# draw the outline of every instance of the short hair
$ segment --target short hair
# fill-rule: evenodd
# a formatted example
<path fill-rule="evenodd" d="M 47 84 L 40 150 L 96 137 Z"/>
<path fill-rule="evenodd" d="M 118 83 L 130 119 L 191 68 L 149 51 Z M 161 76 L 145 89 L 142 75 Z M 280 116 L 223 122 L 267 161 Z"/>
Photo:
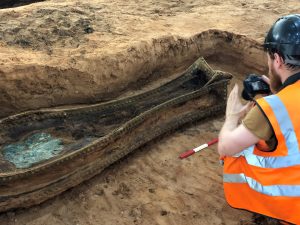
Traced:
<path fill-rule="evenodd" d="M 287 56 L 284 56 L 280 50 L 273 48 L 268 48 L 264 47 L 264 51 L 268 53 L 271 59 L 274 60 L 275 58 L 274 54 L 277 53 L 283 60 L 284 61 L 285 61 L 286 57 Z M 299 65 L 295 65 L 288 63 L 283 62 L 285 63 L 284 64 L 288 70 L 293 71 L 299 70 L 300 68 L 300 66 Z M 294 60 L 298 60 L 300 63 L 300 55 L 290 55 L 292 56 L 288 56 L 290 57 L 294 59 Z"/>

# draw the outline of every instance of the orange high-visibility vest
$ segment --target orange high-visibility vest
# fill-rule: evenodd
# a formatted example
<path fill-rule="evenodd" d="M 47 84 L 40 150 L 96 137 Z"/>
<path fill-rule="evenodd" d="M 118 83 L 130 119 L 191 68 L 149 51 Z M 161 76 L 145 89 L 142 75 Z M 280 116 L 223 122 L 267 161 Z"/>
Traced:
<path fill-rule="evenodd" d="M 224 160 L 224 189 L 227 202 L 233 207 L 247 210 L 296 224 L 300 224 L 300 81 L 286 87 L 275 95 L 268 96 L 257 100 L 257 104 L 262 110 L 268 119 L 275 133 L 278 143 L 274 151 L 270 152 L 260 151 L 257 146 L 252 146 L 237 154 L 230 157 L 226 156 Z"/>

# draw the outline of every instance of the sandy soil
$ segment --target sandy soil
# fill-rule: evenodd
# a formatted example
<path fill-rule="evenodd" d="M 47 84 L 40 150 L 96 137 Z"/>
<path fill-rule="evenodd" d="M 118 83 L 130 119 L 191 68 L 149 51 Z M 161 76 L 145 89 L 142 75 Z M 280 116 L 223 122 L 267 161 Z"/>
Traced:
<path fill-rule="evenodd" d="M 226 0 L 222 1 L 211 0 L 205 1 L 167 0 L 155 1 L 151 0 L 105 1 L 92 0 L 85 3 L 73 0 L 52 0 L 16 8 L 0 10 L 0 100 L 2 108 L 1 117 L 17 112 L 37 108 L 79 103 L 91 103 L 123 96 L 133 90 L 137 90 L 141 84 L 161 78 L 166 71 L 176 71 L 199 53 L 190 48 L 183 53 L 179 51 L 163 54 L 166 41 L 184 38 L 188 39 L 205 30 L 215 28 L 245 35 L 261 42 L 266 32 L 275 19 L 284 14 L 299 12 L 300 6 L 299 1 Z M 240 224 L 242 220 L 249 221 L 252 214 L 230 208 L 225 202 L 222 187 L 222 168 L 219 164 L 215 146 L 181 162 L 177 157 L 179 153 L 217 136 L 223 120 L 222 115 L 220 117 L 186 127 L 147 145 L 106 170 L 94 178 L 41 205 L 0 214 L 0 224 L 42 225 L 59 224 L 179 224 Z M 243 78 L 242 70 L 236 71 L 236 65 L 210 61 L 214 67 L 232 72 L 238 81 Z"/>

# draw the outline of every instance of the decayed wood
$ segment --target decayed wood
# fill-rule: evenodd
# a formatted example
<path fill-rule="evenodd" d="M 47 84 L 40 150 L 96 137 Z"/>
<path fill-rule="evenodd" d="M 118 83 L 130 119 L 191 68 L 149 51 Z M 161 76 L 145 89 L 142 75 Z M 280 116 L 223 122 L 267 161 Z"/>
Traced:
<path fill-rule="evenodd" d="M 227 84 L 231 78 L 229 74 L 211 69 L 201 57 L 179 77 L 157 88 L 138 95 L 118 100 L 82 107 L 77 107 L 65 109 L 39 110 L 26 112 L 11 116 L 0 120 L 1 151 L 3 152 L 3 146 L 14 143 L 35 132 L 44 132 L 62 140 L 64 144 L 64 149 L 58 156 L 34 164 L 28 168 L 18 168 L 13 164 L 0 155 L 0 212 L 19 207 L 27 207 L 44 201 L 96 175 L 109 165 L 146 143 L 180 126 L 223 112 L 225 107 L 227 92 Z"/>

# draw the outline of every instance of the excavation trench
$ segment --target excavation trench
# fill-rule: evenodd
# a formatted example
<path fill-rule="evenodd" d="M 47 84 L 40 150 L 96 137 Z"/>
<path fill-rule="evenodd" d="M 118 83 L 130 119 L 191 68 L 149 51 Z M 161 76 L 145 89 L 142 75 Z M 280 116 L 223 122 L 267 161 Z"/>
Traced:
<path fill-rule="evenodd" d="M 64 90 L 71 97 L 67 99 L 59 98 L 52 93 L 53 102 L 47 106 L 102 101 L 106 102 L 89 105 L 75 105 L 56 108 L 28 111 L 0 119 L 1 152 L 0 157 L 0 211 L 37 204 L 62 192 L 97 174 L 109 165 L 152 140 L 183 125 L 224 113 L 226 102 L 227 86 L 232 74 L 234 81 L 240 82 L 247 73 L 264 73 L 266 69 L 264 65 L 264 55 L 258 43 L 243 36 L 221 31 L 211 30 L 187 39 L 176 37 L 166 37 L 132 47 L 124 53 L 115 58 L 108 65 L 116 65 L 110 67 L 99 60 L 104 72 L 110 70 L 119 75 L 120 80 L 112 84 L 108 79 L 104 85 L 110 85 L 112 89 L 100 92 L 97 88 L 89 86 L 81 88 L 89 89 L 87 95 L 80 98 L 67 86 Z M 18 100 L 20 108 L 9 109 L 16 113 L 21 109 L 35 109 L 30 105 L 26 104 L 26 98 Z M 47 82 L 52 82 L 59 76 L 48 76 L 40 86 L 47 86 Z M 70 69 L 61 74 L 60 81 L 69 78 L 66 74 L 77 72 Z M 128 81 L 122 80 L 121 74 L 130 71 L 127 77 Z M 112 62 L 115 60 L 126 62 L 127 66 Z M 133 61 L 122 61 L 122 57 L 129 57 Z M 31 73 L 46 72 L 35 68 Z M 77 80 L 87 74 L 77 74 Z M 202 58 L 196 59 L 201 55 L 207 60 L 208 64 Z M 42 92 L 38 95 L 45 97 L 46 93 Z M 47 68 L 47 72 L 54 73 L 51 69 Z M 43 101 L 36 101 L 37 105 Z M 92 93 L 94 98 L 90 99 Z M 39 88 L 37 84 L 35 90 Z"/>

